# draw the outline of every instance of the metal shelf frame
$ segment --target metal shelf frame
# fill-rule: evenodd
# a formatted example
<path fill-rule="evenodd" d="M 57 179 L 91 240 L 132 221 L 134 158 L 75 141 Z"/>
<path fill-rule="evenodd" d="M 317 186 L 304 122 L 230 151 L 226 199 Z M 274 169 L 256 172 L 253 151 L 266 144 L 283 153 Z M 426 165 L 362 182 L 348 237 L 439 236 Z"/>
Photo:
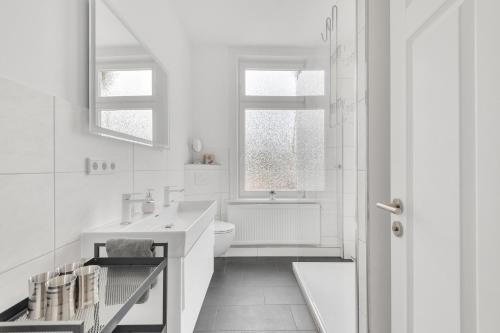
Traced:
<path fill-rule="evenodd" d="M 166 332 L 167 316 L 168 257 L 168 243 L 153 243 L 153 247 L 158 248 L 163 248 L 163 257 L 135 257 L 131 258 L 119 257 L 100 257 L 100 248 L 105 247 L 105 243 L 94 243 L 94 257 L 86 262 L 85 265 L 96 265 L 108 267 L 119 266 L 148 266 L 154 269 L 132 294 L 114 315 L 97 333 L 143 332 Z M 84 321 L 80 320 L 62 321 L 43 321 L 19 320 L 22 316 L 26 314 L 28 306 L 28 297 L 0 314 L 0 333 L 43 332 L 62 332 L 85 333 Z M 120 322 L 141 297 L 144 293 L 148 291 L 161 272 L 163 272 L 162 287 L 162 324 L 119 325 Z"/>

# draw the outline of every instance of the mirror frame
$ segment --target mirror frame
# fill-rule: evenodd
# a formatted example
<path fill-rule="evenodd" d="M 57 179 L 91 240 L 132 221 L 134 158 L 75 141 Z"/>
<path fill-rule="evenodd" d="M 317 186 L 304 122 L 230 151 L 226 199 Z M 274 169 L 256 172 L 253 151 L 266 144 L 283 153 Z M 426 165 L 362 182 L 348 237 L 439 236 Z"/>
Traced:
<path fill-rule="evenodd" d="M 153 64 L 152 68 L 157 70 L 153 72 L 153 92 L 158 88 L 156 84 L 162 79 L 164 92 L 159 94 L 160 101 L 164 104 L 166 126 L 160 127 L 158 121 L 158 114 L 153 109 L 153 140 L 149 141 L 141 138 L 107 129 L 99 126 L 97 122 L 98 118 L 96 114 L 97 110 L 96 105 L 97 100 L 96 95 L 96 91 L 98 84 L 96 58 L 96 0 L 89 0 L 89 73 L 88 77 L 89 109 L 89 132 L 92 134 L 117 140 L 129 142 L 155 148 L 170 149 L 170 116 L 168 108 L 167 87 L 167 77 L 166 72 L 150 50 L 132 31 L 122 18 L 113 11 L 106 2 L 106 0 L 101 0 L 123 26 L 141 45 L 150 55 Z M 157 72 L 162 73 L 162 77 L 158 77 Z M 143 63 L 146 61 L 138 62 L 138 64 Z M 161 137 L 164 139 L 162 143 Z"/>

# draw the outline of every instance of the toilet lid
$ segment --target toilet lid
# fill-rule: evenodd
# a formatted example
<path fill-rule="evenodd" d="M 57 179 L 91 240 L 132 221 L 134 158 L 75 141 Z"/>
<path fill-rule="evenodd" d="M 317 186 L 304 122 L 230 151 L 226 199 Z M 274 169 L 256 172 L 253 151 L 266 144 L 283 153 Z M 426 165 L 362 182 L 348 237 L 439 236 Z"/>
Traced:
<path fill-rule="evenodd" d="M 232 224 L 227 222 L 219 221 L 215 221 L 214 226 L 214 231 L 216 234 L 232 232 L 233 231 L 235 227 L 234 224 Z"/>

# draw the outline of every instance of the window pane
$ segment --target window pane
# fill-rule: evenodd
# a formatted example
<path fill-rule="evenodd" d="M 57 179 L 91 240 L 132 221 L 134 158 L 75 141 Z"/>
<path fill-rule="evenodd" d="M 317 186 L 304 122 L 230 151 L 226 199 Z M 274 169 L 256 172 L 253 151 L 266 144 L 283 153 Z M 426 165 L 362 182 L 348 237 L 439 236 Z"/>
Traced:
<path fill-rule="evenodd" d="M 245 159 L 245 191 L 268 191 L 272 190 L 281 191 L 318 190 L 323 189 L 324 179 L 324 110 L 254 110 L 246 109 L 245 114 L 245 141 L 244 145 Z"/>
<path fill-rule="evenodd" d="M 320 96 L 324 95 L 324 71 L 320 70 L 289 71 L 285 70 L 245 70 L 245 95 L 250 96 Z"/>
<path fill-rule="evenodd" d="M 104 71 L 99 71 L 98 73 L 100 92 L 101 97 L 132 96 L 152 96 L 152 70 L 109 70 Z"/>
<path fill-rule="evenodd" d="M 143 109 L 141 110 L 102 110 L 100 113 L 100 126 L 106 129 L 151 141 L 152 141 L 153 127 L 152 109 Z"/>
<path fill-rule="evenodd" d="M 296 110 L 296 135 L 297 169 L 298 176 L 297 179 L 297 190 L 320 191 L 324 190 L 325 178 L 325 159 L 324 120 L 325 118 L 323 110 Z"/>

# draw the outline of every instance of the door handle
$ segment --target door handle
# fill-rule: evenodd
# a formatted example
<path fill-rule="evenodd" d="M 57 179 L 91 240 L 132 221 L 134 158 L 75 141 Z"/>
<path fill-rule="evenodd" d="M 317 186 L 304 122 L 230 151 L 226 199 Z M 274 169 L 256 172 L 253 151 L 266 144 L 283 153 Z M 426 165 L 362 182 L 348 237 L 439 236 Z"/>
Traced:
<path fill-rule="evenodd" d="M 392 199 L 394 200 L 390 203 L 376 203 L 376 206 L 393 214 L 397 215 L 401 215 L 403 211 L 403 208 L 402 203 L 400 199 Z"/>

